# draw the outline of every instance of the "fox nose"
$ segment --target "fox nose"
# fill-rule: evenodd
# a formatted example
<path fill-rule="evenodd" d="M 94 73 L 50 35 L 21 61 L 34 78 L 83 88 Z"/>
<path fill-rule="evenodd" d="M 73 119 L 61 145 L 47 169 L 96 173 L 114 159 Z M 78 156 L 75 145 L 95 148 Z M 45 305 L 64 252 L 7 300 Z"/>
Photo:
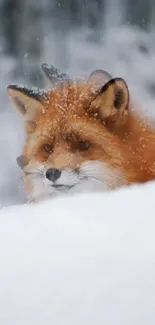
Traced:
<path fill-rule="evenodd" d="M 51 169 L 47 169 L 46 174 L 46 178 L 50 179 L 49 180 L 54 182 L 55 181 L 60 177 L 61 173 L 61 171 L 57 169 L 53 168 L 49 168 Z"/>

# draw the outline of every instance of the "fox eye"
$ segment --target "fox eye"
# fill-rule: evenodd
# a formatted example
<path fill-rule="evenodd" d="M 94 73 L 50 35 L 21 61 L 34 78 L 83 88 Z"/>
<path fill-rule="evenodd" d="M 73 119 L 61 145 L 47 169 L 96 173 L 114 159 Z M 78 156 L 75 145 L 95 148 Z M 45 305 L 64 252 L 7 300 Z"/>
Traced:
<path fill-rule="evenodd" d="M 50 153 L 52 153 L 53 149 L 53 146 L 52 145 L 47 143 L 48 144 L 44 144 L 43 149 L 44 147 L 45 152 Z"/>
<path fill-rule="evenodd" d="M 78 144 L 78 149 L 82 151 L 85 151 L 89 149 L 90 147 L 90 142 L 88 141 L 79 141 Z"/>

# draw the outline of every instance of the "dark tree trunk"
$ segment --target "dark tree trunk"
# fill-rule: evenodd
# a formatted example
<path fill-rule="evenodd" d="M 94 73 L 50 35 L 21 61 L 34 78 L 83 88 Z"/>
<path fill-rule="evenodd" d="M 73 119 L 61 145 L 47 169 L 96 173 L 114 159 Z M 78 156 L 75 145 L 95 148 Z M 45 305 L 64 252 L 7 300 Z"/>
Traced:
<path fill-rule="evenodd" d="M 18 29 L 18 24 L 20 12 L 20 0 L 6 0 L 2 2 L 1 9 L 1 23 L 2 33 L 4 36 L 5 41 L 5 45 L 4 52 L 9 55 L 17 57 L 18 55 L 18 37 L 17 33 Z"/>

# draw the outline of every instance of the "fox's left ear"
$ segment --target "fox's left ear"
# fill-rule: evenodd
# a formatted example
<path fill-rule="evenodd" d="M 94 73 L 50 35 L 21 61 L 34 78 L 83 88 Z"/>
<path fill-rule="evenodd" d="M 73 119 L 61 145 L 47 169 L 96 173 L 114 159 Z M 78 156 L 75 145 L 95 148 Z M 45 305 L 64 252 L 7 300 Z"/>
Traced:
<path fill-rule="evenodd" d="M 128 87 L 125 81 L 121 78 L 114 78 L 105 83 L 104 86 L 99 88 L 97 94 L 96 92 L 95 98 L 91 103 L 90 107 L 89 108 L 89 112 L 98 118 L 102 121 L 108 126 L 118 126 L 122 123 L 124 123 L 128 114 L 129 98 L 129 92 Z"/>
<path fill-rule="evenodd" d="M 31 122 L 35 122 L 37 115 L 43 108 L 43 103 L 45 98 L 45 94 L 42 92 L 38 90 L 28 89 L 28 88 L 15 85 L 9 85 L 7 88 L 8 93 L 19 112 L 22 116 L 24 118 L 24 122 L 28 123 Z"/>

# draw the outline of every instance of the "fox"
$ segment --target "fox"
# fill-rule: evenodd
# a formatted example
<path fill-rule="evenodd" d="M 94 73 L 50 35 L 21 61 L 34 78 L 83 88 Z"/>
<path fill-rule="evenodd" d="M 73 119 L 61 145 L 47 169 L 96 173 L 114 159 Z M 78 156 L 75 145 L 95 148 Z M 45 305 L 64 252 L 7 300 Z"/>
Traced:
<path fill-rule="evenodd" d="M 128 86 L 126 81 L 120 77 L 114 77 L 105 70 L 100 69 L 92 71 L 88 77 L 83 80 L 74 80 L 56 68 L 43 63 L 41 67 L 45 78 L 49 85 L 48 89 L 41 89 L 17 85 L 11 85 L 7 86 L 7 92 L 22 118 L 26 137 L 19 163 L 23 170 L 24 184 L 29 200 L 36 202 L 49 197 L 54 197 L 59 195 L 87 191 L 107 191 L 125 186 L 129 186 L 136 183 L 143 183 L 155 180 L 155 132 L 146 118 L 135 112 L 132 105 Z"/>

